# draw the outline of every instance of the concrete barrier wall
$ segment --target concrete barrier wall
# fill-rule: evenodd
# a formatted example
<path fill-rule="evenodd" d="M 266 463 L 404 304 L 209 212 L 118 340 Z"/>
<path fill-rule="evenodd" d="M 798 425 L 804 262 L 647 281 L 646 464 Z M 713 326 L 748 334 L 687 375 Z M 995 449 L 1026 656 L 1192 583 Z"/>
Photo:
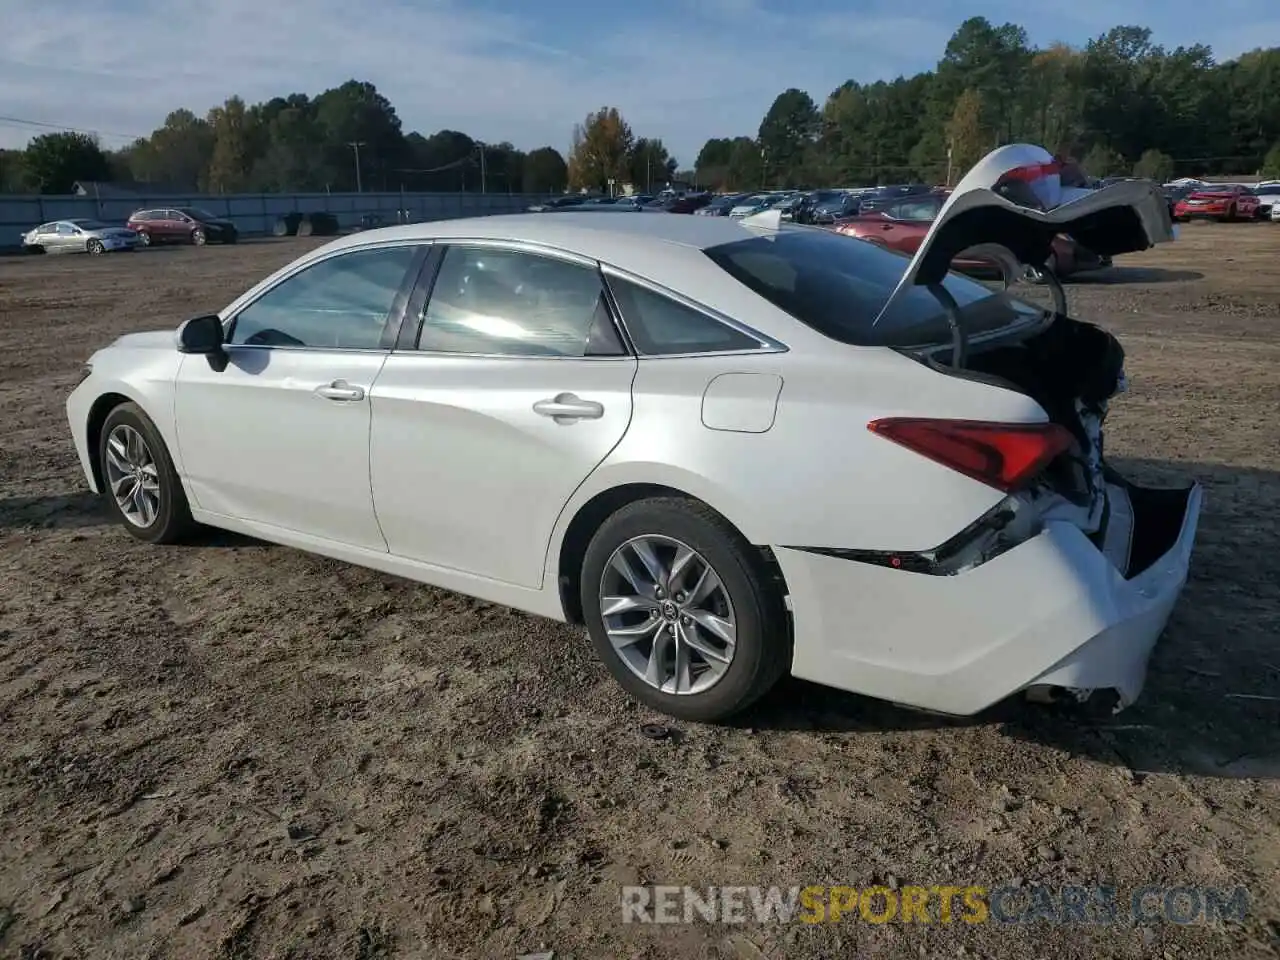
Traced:
<path fill-rule="evenodd" d="M 518 212 L 545 197 L 494 193 L 347 193 L 144 196 L 125 198 L 102 198 L 67 196 L 0 195 L 0 248 L 19 247 L 21 234 L 50 219 L 95 218 L 111 223 L 122 223 L 137 209 L 194 206 L 231 219 L 243 235 L 270 234 L 277 218 L 292 212 L 330 212 L 336 216 L 342 229 L 358 226 L 363 215 L 380 215 L 384 225 L 400 222 L 421 222 L 470 216 Z"/>

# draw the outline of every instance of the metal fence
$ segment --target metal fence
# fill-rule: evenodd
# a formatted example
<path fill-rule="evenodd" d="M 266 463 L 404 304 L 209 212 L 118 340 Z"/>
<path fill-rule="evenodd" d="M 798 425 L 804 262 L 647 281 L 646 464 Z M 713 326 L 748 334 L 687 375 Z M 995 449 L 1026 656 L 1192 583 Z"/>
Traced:
<path fill-rule="evenodd" d="M 336 216 L 342 229 L 359 226 L 363 216 L 379 217 L 382 224 L 426 221 L 521 211 L 545 197 L 516 194 L 482 193 L 336 193 L 157 196 L 116 197 L 0 195 L 0 248 L 19 247 L 21 234 L 42 223 L 57 219 L 94 218 L 110 223 L 122 223 L 137 209 L 195 207 L 232 220 L 243 235 L 270 234 L 278 218 L 293 212 L 307 213 L 328 212 Z"/>

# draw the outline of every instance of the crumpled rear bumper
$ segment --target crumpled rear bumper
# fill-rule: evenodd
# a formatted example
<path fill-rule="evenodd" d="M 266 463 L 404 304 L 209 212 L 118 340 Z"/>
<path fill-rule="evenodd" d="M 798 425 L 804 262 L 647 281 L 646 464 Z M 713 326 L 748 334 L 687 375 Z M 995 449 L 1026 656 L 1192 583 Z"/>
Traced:
<path fill-rule="evenodd" d="M 1069 523 L 1051 521 L 1039 535 L 995 558 L 956 576 L 933 576 L 783 547 L 773 548 L 789 589 L 795 635 L 792 672 L 797 677 L 917 708 L 956 715 L 972 715 L 1016 693 L 1054 689 L 1081 697 L 1094 690 L 1116 690 L 1121 707 L 1133 702 L 1143 690 L 1149 657 L 1185 584 L 1201 508 L 1202 490 L 1197 484 L 1174 490 L 1154 490 L 1130 484 L 1133 518 L 1128 577 L 1083 533 Z"/>

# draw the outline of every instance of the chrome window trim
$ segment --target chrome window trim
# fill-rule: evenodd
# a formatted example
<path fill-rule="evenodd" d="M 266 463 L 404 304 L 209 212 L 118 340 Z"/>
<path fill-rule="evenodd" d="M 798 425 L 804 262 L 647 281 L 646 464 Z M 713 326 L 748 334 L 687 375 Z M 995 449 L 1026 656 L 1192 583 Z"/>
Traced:
<path fill-rule="evenodd" d="M 430 246 L 433 241 L 418 239 L 396 239 L 379 241 L 342 248 L 306 261 L 255 294 L 252 299 L 237 306 L 234 311 L 226 316 L 220 316 L 225 337 L 231 326 L 242 312 L 288 281 L 314 266 L 352 253 L 400 247 Z M 386 354 L 391 352 L 391 348 L 318 347 L 306 346 L 255 344 L 238 344 L 224 343 L 224 349 L 285 350 L 298 352 L 355 353 Z"/>

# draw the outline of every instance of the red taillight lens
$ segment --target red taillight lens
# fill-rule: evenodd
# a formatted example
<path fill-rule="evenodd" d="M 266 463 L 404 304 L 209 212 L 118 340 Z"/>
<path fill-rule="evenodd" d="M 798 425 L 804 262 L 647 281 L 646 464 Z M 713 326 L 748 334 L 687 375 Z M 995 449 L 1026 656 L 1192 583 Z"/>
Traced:
<path fill-rule="evenodd" d="M 924 418 L 886 418 L 868 423 L 869 430 L 970 477 L 1007 492 L 1018 488 L 1039 473 L 1055 458 L 1070 447 L 1073 441 L 1071 433 L 1060 425 L 1051 423 L 1024 424 Z"/>
<path fill-rule="evenodd" d="M 1061 173 L 1061 164 L 1055 160 L 1043 163 L 1031 164 L 1011 169 L 1002 174 L 997 181 L 997 186 L 1016 181 L 1031 183 L 1050 176 Z"/>

